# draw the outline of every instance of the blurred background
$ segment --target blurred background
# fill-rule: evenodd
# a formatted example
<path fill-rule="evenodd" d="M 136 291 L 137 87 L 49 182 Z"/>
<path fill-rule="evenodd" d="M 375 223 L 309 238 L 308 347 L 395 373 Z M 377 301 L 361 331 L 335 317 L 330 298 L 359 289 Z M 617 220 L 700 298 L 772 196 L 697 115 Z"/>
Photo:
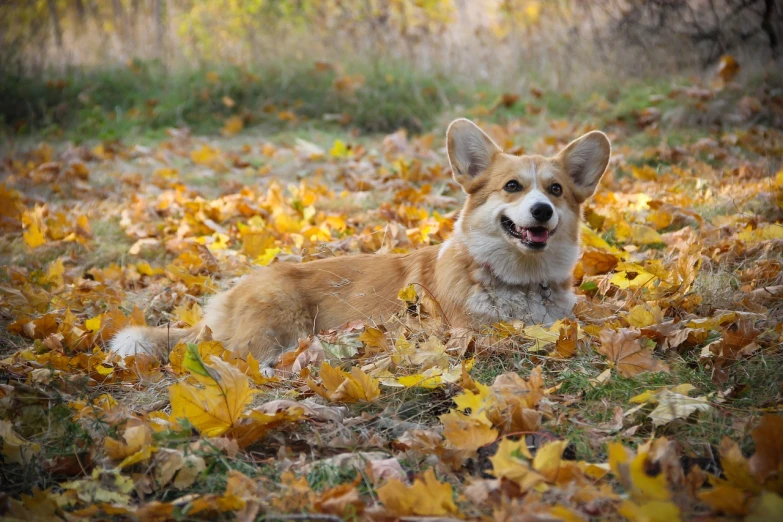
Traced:
<path fill-rule="evenodd" d="M 619 86 L 645 85 L 640 92 L 629 87 L 632 96 L 648 99 L 655 87 L 685 78 L 688 84 L 705 85 L 714 80 L 776 85 L 783 33 L 783 3 L 771 0 L 97 0 L 6 0 L 0 4 L 0 122 L 5 136 L 28 132 L 70 132 L 78 139 L 121 135 L 131 128 L 154 129 L 184 125 L 206 133 L 223 127 L 227 118 L 235 118 L 233 126 L 316 121 L 367 131 L 392 131 L 402 127 L 418 133 L 432 128 L 440 115 L 483 106 L 487 113 L 496 109 L 543 110 L 565 117 L 571 104 L 582 104 L 598 93 L 614 106 Z"/>

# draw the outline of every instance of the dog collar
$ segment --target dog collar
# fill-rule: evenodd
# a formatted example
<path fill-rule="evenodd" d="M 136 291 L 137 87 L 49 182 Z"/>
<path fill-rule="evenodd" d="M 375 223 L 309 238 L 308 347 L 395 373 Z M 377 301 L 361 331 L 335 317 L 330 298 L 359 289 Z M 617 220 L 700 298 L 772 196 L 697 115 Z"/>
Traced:
<path fill-rule="evenodd" d="M 542 298 L 546 303 L 550 299 L 552 295 L 552 291 L 551 286 L 547 283 L 539 283 L 539 293 Z M 491 265 L 488 263 L 483 263 L 483 267 L 488 271 L 493 278 L 495 277 Z"/>

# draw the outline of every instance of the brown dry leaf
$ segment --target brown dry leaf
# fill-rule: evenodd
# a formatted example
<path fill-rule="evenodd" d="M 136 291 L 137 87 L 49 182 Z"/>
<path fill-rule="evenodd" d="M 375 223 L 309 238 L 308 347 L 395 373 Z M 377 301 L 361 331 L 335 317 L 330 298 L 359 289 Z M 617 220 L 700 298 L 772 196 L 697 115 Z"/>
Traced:
<path fill-rule="evenodd" d="M 241 416 L 225 434 L 235 440 L 240 448 L 245 448 L 256 442 L 262 438 L 271 430 L 282 424 L 300 420 L 303 416 L 303 409 L 299 407 L 291 407 L 291 408 L 271 414 L 264 413 L 256 409 L 248 411 Z"/>
<path fill-rule="evenodd" d="M 550 356 L 556 358 L 563 359 L 573 357 L 576 353 L 579 336 L 579 325 L 574 321 L 564 320 L 563 324 L 560 328 L 560 333 L 558 339 L 555 344 L 555 349 L 551 352 Z"/>
<path fill-rule="evenodd" d="M 296 477 L 292 471 L 286 471 L 281 474 L 280 481 L 281 489 L 280 494 L 274 496 L 271 502 L 272 507 L 278 511 L 283 513 L 292 512 L 300 512 L 305 509 L 311 507 L 314 501 L 315 494 L 311 489 L 306 477 Z"/>
<path fill-rule="evenodd" d="M 491 387 L 491 401 L 486 401 L 485 409 L 487 417 L 493 426 L 497 427 L 501 434 L 523 432 L 538 431 L 541 421 L 541 413 L 536 410 L 545 394 L 542 367 L 535 367 L 527 380 L 514 373 L 508 373 L 498 376 Z"/>
<path fill-rule="evenodd" d="M 349 514 L 353 516 L 361 514 L 364 509 L 364 504 L 356 488 L 361 477 L 357 476 L 356 480 L 352 483 L 341 484 L 325 491 L 314 500 L 313 507 L 316 512 L 330 514 L 344 517 Z"/>
<path fill-rule="evenodd" d="M 751 432 L 755 445 L 755 453 L 749 460 L 750 468 L 756 480 L 766 488 L 783 496 L 783 417 L 776 415 L 765 415 L 756 429 Z"/>
<path fill-rule="evenodd" d="M 406 479 L 406 474 L 397 459 L 392 457 L 387 459 L 372 460 L 368 461 L 366 470 L 372 482 L 376 487 L 385 482 L 391 479 L 396 479 L 401 481 Z"/>
<path fill-rule="evenodd" d="M 611 364 L 615 367 L 619 374 L 625 377 L 633 377 L 641 373 L 650 372 L 668 371 L 667 366 L 653 356 L 651 347 L 642 347 L 640 340 L 640 331 L 632 329 L 621 329 L 617 330 L 605 329 L 600 333 L 601 346 L 597 348 L 597 351 L 608 358 Z"/>
<path fill-rule="evenodd" d="M 718 66 L 718 74 L 724 82 L 729 82 L 736 76 L 740 69 L 740 65 L 733 56 L 728 54 L 721 56 Z"/>

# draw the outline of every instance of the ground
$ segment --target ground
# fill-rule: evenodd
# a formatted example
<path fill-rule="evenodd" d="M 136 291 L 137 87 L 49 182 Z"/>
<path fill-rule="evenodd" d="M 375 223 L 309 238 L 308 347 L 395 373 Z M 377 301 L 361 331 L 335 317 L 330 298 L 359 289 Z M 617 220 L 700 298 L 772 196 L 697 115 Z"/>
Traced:
<path fill-rule="evenodd" d="M 535 91 L 445 110 L 428 133 L 375 134 L 280 113 L 277 124 L 245 128 L 243 119 L 227 119 L 221 134 L 198 135 L 182 128 L 73 145 L 67 134 L 34 135 L 5 146 L 0 189 L 1 226 L 0 435 L 2 454 L 0 510 L 9 520 L 146 519 L 349 519 L 424 516 L 520 520 L 766 519 L 783 508 L 782 323 L 783 177 L 780 96 L 765 84 L 737 85 L 726 79 L 703 85 L 678 84 L 608 90 L 578 98 Z M 448 239 L 462 195 L 451 178 L 443 144 L 445 123 L 455 116 L 472 117 L 508 151 L 551 155 L 584 132 L 599 127 L 613 139 L 613 157 L 597 195 L 586 205 L 582 256 L 573 274 L 580 299 L 573 318 L 549 328 L 519 323 L 488 325 L 481 332 L 449 328 L 419 288 L 400 289 L 400 314 L 385 324 L 354 323 L 301 341 L 298 350 L 280 358 L 275 378 L 264 378 L 254 360 L 236 360 L 204 332 L 200 344 L 176 346 L 168 363 L 140 356 L 121 359 L 106 352 L 107 341 L 125 324 L 195 325 L 209 296 L 259 266 L 368 252 L 405 252 Z"/>

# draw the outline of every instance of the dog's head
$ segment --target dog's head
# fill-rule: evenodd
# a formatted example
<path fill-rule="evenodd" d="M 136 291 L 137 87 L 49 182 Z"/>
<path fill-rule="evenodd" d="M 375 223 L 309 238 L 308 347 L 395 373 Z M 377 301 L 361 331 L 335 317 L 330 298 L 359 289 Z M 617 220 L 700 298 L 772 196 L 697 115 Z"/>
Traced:
<path fill-rule="evenodd" d="M 454 177 L 468 195 L 458 225 L 458 233 L 462 234 L 471 254 L 480 262 L 490 265 L 497 276 L 510 283 L 522 283 L 567 280 L 578 255 L 580 206 L 595 190 L 608 164 L 611 147 L 606 135 L 597 131 L 590 132 L 572 142 L 554 157 L 506 155 L 485 133 L 469 120 L 459 119 L 451 124 L 447 132 L 448 154 Z"/>

